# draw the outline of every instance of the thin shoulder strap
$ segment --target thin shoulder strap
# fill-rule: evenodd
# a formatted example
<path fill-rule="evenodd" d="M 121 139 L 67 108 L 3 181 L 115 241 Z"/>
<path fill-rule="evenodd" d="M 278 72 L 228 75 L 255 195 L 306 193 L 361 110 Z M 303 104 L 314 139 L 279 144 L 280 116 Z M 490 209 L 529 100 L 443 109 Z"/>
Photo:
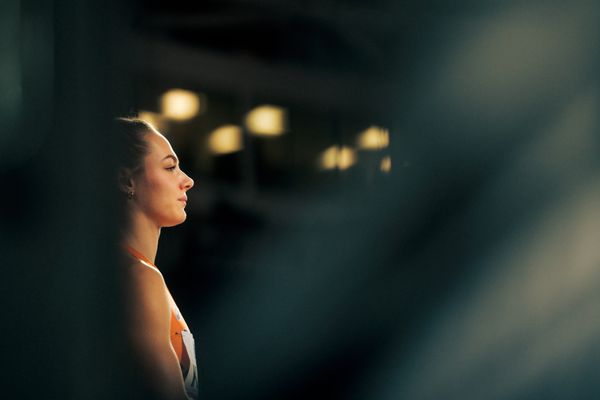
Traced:
<path fill-rule="evenodd" d="M 138 251 L 132 247 L 127 245 L 126 247 L 125 245 L 125 250 L 133 257 L 139 261 L 146 266 L 151 268 L 155 270 L 160 273 L 160 270 L 149 260 L 142 254 Z"/>

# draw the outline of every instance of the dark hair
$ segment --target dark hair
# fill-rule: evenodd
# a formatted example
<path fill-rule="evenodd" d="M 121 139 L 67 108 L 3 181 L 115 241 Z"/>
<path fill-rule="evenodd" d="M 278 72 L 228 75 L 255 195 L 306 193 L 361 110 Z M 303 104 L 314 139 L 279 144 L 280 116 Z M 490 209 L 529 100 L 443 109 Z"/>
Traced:
<path fill-rule="evenodd" d="M 120 171 L 127 170 L 134 176 L 143 172 L 144 168 L 144 157 L 148 154 L 149 150 L 148 144 L 145 138 L 147 134 L 155 129 L 148 123 L 138 118 L 133 117 L 129 118 L 116 118 L 118 140 L 120 145 L 119 150 L 118 166 Z"/>
<path fill-rule="evenodd" d="M 128 210 L 128 194 L 125 188 L 126 181 L 144 174 L 144 158 L 149 152 L 149 145 L 145 138 L 147 134 L 155 130 L 150 124 L 136 117 L 129 117 L 127 118 L 116 118 L 114 121 L 117 149 L 117 162 L 116 177 L 117 184 L 115 188 L 118 196 L 119 218 L 122 222 L 121 225 L 121 236 L 123 236 L 127 228 L 130 224 L 130 216 Z"/>

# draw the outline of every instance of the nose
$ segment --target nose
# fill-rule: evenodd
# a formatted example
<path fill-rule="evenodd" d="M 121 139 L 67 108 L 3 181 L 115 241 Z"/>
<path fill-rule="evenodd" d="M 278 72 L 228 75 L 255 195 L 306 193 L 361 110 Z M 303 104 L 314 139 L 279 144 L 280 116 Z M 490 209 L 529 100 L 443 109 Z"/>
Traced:
<path fill-rule="evenodd" d="M 183 172 L 184 178 L 183 185 L 182 185 L 184 190 L 186 191 L 190 189 L 194 186 L 194 180 L 188 176 L 185 172 Z"/>

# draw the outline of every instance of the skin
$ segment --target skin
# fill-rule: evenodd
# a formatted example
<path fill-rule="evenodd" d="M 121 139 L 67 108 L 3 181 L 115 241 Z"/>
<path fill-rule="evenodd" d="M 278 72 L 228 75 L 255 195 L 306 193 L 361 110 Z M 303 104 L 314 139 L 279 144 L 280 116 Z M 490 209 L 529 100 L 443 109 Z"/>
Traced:
<path fill-rule="evenodd" d="M 135 197 L 128 201 L 131 224 L 125 239 L 127 244 L 137 250 L 154 264 L 161 228 L 178 225 L 186 220 L 185 207 L 186 203 L 180 199 L 186 198 L 186 193 L 194 184 L 193 180 L 180 169 L 177 157 L 167 139 L 157 131 L 151 131 L 144 137 L 149 146 L 149 152 L 144 160 L 144 171 L 136 176 L 129 176 L 123 188 L 126 192 L 133 191 Z M 161 399 L 183 400 L 187 398 L 179 362 L 170 340 L 170 296 L 162 275 L 158 270 L 135 260 L 129 269 L 131 286 L 128 292 L 130 296 L 131 316 L 130 335 L 141 362 L 141 367 L 150 385 Z"/>

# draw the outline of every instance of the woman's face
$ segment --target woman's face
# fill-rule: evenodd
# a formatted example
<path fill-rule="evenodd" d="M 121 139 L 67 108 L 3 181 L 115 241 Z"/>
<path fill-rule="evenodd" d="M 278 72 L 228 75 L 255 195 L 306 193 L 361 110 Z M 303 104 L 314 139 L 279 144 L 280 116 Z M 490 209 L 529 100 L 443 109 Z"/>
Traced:
<path fill-rule="evenodd" d="M 151 130 L 144 139 L 148 142 L 149 151 L 144 160 L 144 172 L 134 179 L 134 203 L 137 209 L 144 214 L 159 227 L 167 227 L 177 225 L 185 221 L 186 217 L 185 207 L 187 202 L 186 192 L 193 186 L 194 181 L 179 168 L 179 161 L 168 140 L 162 135 Z"/>

